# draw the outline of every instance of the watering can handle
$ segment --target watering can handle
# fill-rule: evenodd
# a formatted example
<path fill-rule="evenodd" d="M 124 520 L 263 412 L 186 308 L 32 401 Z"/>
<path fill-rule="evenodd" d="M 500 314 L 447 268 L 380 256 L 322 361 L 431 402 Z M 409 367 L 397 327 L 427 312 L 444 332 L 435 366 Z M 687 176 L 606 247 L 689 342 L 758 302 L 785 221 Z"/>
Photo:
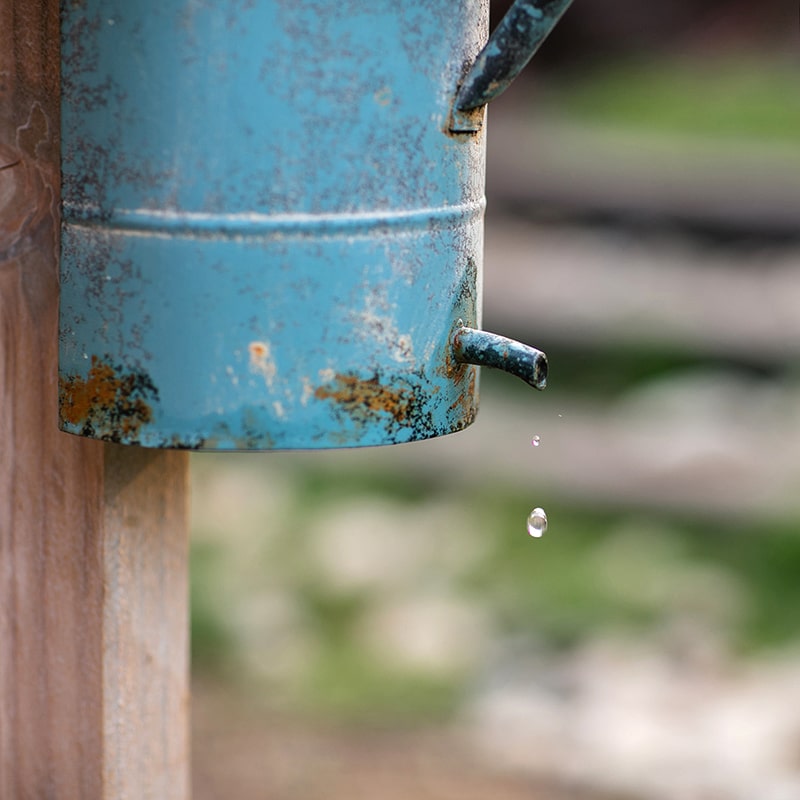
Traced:
<path fill-rule="evenodd" d="M 464 79 L 455 97 L 452 130 L 456 132 L 469 132 L 480 129 L 480 121 L 470 112 L 482 107 L 502 93 L 527 64 L 571 4 L 573 0 L 516 0 L 496 27 Z"/>

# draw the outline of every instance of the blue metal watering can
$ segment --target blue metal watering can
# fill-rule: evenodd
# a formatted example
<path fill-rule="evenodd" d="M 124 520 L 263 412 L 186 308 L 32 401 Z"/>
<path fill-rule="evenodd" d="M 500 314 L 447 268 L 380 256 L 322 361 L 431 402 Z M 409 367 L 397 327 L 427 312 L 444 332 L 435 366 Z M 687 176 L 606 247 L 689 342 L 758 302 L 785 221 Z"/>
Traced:
<path fill-rule="evenodd" d="M 63 208 L 60 339 L 60 426 L 67 432 L 122 443 L 156 447 L 249 450 L 320 448 L 408 442 L 460 430 L 472 422 L 477 408 L 477 365 L 499 366 L 543 389 L 547 361 L 540 351 L 480 330 L 485 143 L 482 129 L 486 103 L 509 84 L 571 1 L 517 0 L 486 45 L 488 0 L 436 0 L 348 2 L 341 0 L 157 0 L 65 0 L 63 10 Z"/>

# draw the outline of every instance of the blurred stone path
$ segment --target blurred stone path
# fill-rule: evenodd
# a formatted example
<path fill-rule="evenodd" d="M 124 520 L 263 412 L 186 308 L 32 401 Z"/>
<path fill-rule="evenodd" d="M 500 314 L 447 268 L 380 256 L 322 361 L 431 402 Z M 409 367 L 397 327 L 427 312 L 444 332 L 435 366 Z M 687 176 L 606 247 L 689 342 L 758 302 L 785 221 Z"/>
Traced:
<path fill-rule="evenodd" d="M 193 800 L 371 800 L 557 800 L 624 800 L 618 796 L 602 795 L 508 771 L 507 765 L 493 766 L 490 756 L 484 757 L 446 729 L 421 728 L 393 730 L 382 727 L 339 727 L 287 719 L 245 706 L 233 693 L 207 683 L 193 686 Z"/>
<path fill-rule="evenodd" d="M 735 661 L 699 638 L 693 642 L 617 641 L 608 636 L 587 642 L 567 657 L 532 660 L 497 673 L 471 703 L 467 716 L 473 744 L 484 757 L 518 775 L 550 776 L 577 786 L 655 800 L 795 800 L 799 797 L 798 740 L 800 733 L 800 660 L 796 651 L 758 660 Z"/>

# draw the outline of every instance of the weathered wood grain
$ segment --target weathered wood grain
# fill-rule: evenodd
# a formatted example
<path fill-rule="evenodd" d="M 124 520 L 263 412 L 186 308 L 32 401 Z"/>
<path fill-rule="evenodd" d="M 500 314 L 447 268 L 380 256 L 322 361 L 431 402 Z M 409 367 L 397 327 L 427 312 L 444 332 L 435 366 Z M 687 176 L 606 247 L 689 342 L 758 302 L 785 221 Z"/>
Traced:
<path fill-rule="evenodd" d="M 188 796 L 188 695 L 186 535 L 186 454 L 150 453 L 70 437 L 57 431 L 58 59 L 58 1 L 0 0 L 0 796 L 3 800 L 149 798 L 156 800 L 185 800 Z"/>
<path fill-rule="evenodd" d="M 104 798 L 183 800 L 188 797 L 189 736 L 187 562 L 186 453 L 156 451 L 107 444 L 105 454 L 104 528 L 103 573 L 106 591 L 103 606 L 103 652 Z"/>

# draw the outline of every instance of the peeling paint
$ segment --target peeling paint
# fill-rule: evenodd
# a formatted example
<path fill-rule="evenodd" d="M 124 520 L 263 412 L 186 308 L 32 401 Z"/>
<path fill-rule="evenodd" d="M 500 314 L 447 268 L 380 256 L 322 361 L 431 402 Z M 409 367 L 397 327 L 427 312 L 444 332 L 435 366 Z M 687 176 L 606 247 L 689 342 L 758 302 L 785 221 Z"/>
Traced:
<path fill-rule="evenodd" d="M 355 335 L 370 340 L 381 345 L 383 351 L 396 362 L 414 365 L 413 336 L 409 333 L 400 333 L 397 324 L 397 312 L 385 291 L 376 287 L 368 291 L 364 299 L 364 309 L 350 311 L 347 318 L 354 326 Z"/>
<path fill-rule="evenodd" d="M 314 397 L 314 389 L 308 376 L 301 376 L 302 392 L 300 398 L 300 402 L 303 407 L 307 406 L 309 401 Z"/>

